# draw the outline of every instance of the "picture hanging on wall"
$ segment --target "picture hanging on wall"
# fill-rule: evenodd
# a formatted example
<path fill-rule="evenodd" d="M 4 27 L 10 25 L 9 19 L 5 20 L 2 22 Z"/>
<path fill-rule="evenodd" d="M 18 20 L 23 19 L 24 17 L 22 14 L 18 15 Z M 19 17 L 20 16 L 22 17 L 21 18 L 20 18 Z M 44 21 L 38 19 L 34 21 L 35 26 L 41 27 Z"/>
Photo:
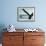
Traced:
<path fill-rule="evenodd" d="M 17 10 L 17 21 L 24 22 L 34 22 L 35 20 L 35 7 L 18 7 Z"/>

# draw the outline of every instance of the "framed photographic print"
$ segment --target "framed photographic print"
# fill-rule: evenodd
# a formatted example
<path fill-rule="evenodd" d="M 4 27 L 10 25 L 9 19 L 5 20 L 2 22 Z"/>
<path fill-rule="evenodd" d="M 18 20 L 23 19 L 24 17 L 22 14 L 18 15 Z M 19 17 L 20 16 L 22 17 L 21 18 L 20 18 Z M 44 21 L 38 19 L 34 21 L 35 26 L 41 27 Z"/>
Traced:
<path fill-rule="evenodd" d="M 26 22 L 34 22 L 35 20 L 35 7 L 18 7 L 17 10 L 17 21 Z"/>

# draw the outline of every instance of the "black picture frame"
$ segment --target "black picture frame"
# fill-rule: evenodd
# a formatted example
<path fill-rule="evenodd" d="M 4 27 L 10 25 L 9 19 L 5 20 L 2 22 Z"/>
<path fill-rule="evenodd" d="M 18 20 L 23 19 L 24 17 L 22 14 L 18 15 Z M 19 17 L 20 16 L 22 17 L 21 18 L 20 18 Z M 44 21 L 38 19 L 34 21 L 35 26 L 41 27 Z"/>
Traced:
<path fill-rule="evenodd" d="M 17 21 L 20 22 L 35 22 L 35 7 L 17 7 Z"/>

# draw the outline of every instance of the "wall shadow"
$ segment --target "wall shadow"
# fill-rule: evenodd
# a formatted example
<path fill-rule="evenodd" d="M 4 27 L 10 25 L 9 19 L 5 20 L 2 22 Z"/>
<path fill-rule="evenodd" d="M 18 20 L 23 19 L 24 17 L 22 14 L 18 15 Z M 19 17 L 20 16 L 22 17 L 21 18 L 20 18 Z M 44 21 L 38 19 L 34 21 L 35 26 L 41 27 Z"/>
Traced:
<path fill-rule="evenodd" d="M 3 33 L 4 32 L 6 32 L 6 28 L 5 30 L 6 26 L 4 24 L 0 24 L 0 43 L 2 43 Z"/>

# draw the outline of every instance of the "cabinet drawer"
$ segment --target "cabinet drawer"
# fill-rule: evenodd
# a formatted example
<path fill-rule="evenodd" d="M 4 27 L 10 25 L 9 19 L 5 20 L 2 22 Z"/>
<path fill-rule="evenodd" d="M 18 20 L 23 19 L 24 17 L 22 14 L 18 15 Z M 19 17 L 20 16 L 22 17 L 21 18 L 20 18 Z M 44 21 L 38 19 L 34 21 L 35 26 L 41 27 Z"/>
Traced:
<path fill-rule="evenodd" d="M 11 43 L 5 44 L 3 42 L 2 46 L 23 46 L 23 45 L 22 41 L 21 43 L 13 43 L 9 44 Z"/>
<path fill-rule="evenodd" d="M 4 32 L 3 35 L 6 36 L 23 36 L 23 32 Z"/>
<path fill-rule="evenodd" d="M 44 46 L 44 44 L 39 45 L 41 44 L 32 44 L 32 46 Z"/>
<path fill-rule="evenodd" d="M 23 36 L 4 36 L 3 39 L 3 41 L 14 41 L 22 38 L 23 40 Z"/>
<path fill-rule="evenodd" d="M 31 38 L 32 42 L 32 44 L 36 45 L 34 44 L 36 44 L 40 45 L 44 43 L 44 36 L 32 36 L 32 40 Z"/>
<path fill-rule="evenodd" d="M 28 46 L 26 45 L 32 46 L 36 46 L 37 45 L 42 46 L 43 45 L 45 40 L 43 39 L 45 38 L 44 35 L 27 35 L 29 36 L 25 35 L 24 38 L 24 46 Z"/>
<path fill-rule="evenodd" d="M 16 46 L 13 44 L 4 44 L 1 46 Z"/>
<path fill-rule="evenodd" d="M 25 31 L 24 36 L 42 36 L 46 33 L 42 32 L 26 32 Z"/>
<path fill-rule="evenodd" d="M 14 42 L 23 40 L 23 36 L 6 36 L 4 37 L 3 38 L 3 43 L 14 43 Z"/>

